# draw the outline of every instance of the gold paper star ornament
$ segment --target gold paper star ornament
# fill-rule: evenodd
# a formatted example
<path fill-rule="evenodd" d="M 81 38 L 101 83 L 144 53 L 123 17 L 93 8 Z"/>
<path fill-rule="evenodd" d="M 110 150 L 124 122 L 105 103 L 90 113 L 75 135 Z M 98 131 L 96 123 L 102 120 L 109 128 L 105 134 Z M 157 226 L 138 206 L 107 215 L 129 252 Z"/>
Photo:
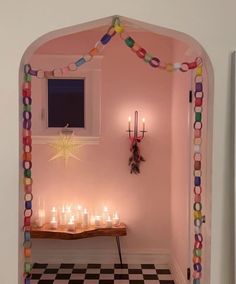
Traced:
<path fill-rule="evenodd" d="M 56 153 L 49 161 L 51 161 L 59 158 L 63 158 L 65 163 L 65 165 L 67 165 L 69 158 L 73 158 L 77 160 L 79 160 L 79 159 L 75 154 L 82 145 L 78 142 L 77 143 L 73 133 L 71 135 L 60 133 L 60 135 L 56 141 L 54 142 L 56 143 L 48 144 L 55 149 Z"/>

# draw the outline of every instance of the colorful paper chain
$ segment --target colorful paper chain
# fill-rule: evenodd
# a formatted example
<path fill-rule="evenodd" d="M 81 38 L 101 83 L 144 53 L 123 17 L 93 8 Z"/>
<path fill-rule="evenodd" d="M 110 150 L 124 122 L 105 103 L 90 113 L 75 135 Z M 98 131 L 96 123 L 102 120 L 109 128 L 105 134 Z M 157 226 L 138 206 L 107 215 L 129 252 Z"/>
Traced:
<path fill-rule="evenodd" d="M 202 273 L 202 252 L 203 244 L 202 225 L 205 221 L 205 217 L 202 212 L 203 207 L 202 204 L 202 141 L 202 131 L 203 98 L 203 70 L 202 65 L 197 67 L 194 81 L 195 85 L 194 96 L 194 113 L 195 117 L 193 126 L 194 134 L 194 153 L 193 157 L 194 181 L 194 187 L 193 191 L 194 195 L 193 209 L 194 219 L 194 237 L 193 260 L 193 284 L 200 284 Z"/>
<path fill-rule="evenodd" d="M 24 244 L 23 242 L 25 260 L 24 265 L 24 284 L 30 284 L 32 264 L 30 260 L 31 256 L 31 249 L 32 245 L 31 236 L 31 218 L 33 213 L 32 208 L 32 199 L 33 201 L 32 186 L 33 181 L 32 178 L 32 141 L 31 128 L 32 124 L 31 122 L 32 116 L 31 107 L 32 103 L 31 90 L 31 75 L 25 72 L 24 76 L 24 80 L 22 88 L 23 115 L 22 117 L 23 125 L 23 131 L 22 135 L 23 139 L 22 143 L 23 147 L 22 163 L 23 171 L 23 181 L 25 209 L 24 210 L 24 223 L 23 227 L 24 233 Z"/>
<path fill-rule="evenodd" d="M 93 59 L 93 57 L 101 53 L 106 44 L 118 33 L 126 45 L 141 59 L 152 67 L 162 69 L 169 72 L 176 71 L 186 72 L 196 68 L 194 100 L 195 108 L 194 106 L 195 119 L 193 127 L 194 131 L 194 194 L 193 212 L 194 216 L 194 226 L 195 230 L 194 237 L 193 262 L 193 284 L 200 284 L 202 273 L 202 262 L 201 260 L 203 244 L 203 238 L 201 228 L 205 218 L 202 213 L 203 206 L 201 202 L 202 188 L 202 152 L 201 148 L 202 142 L 202 121 L 203 99 L 203 92 L 202 59 L 198 56 L 193 62 L 173 63 L 164 63 L 157 57 L 153 56 L 143 48 L 135 42 L 135 40 L 124 32 L 124 28 L 120 23 L 119 18 L 115 18 L 108 30 L 89 52 L 86 55 L 82 56 L 76 61 L 63 68 L 59 68 L 48 71 L 32 69 L 30 64 L 24 65 L 24 80 L 22 92 L 23 100 L 23 155 L 22 159 L 23 163 L 24 177 L 23 181 L 25 194 L 24 198 L 25 202 L 24 219 L 24 254 L 25 258 L 24 271 L 24 284 L 30 284 L 32 265 L 30 261 L 32 243 L 30 230 L 31 226 L 32 208 L 32 201 L 33 197 L 32 190 L 32 179 L 31 175 L 32 163 L 32 139 L 31 132 L 32 118 L 31 107 L 32 103 L 31 90 L 31 75 L 41 79 L 56 76 L 62 76 L 69 71 L 76 71 L 79 67 Z"/>
<path fill-rule="evenodd" d="M 102 37 L 89 52 L 85 55 L 80 57 L 79 59 L 65 67 L 53 69 L 48 71 L 42 70 L 35 70 L 31 68 L 30 64 L 25 64 L 25 73 L 38 78 L 41 79 L 55 76 L 56 77 L 62 76 L 69 71 L 76 71 L 79 67 L 92 60 L 94 56 L 100 54 L 103 49 L 117 33 L 121 38 L 124 42 L 130 49 L 133 52 L 142 60 L 147 63 L 153 68 L 163 69 L 169 72 L 176 71 L 186 72 L 196 68 L 202 64 L 202 59 L 198 56 L 193 62 L 173 63 L 167 63 L 163 62 L 157 57 L 152 55 L 139 45 L 135 41 L 132 37 L 125 33 L 124 27 L 120 23 L 119 18 L 114 18 L 113 23 Z"/>

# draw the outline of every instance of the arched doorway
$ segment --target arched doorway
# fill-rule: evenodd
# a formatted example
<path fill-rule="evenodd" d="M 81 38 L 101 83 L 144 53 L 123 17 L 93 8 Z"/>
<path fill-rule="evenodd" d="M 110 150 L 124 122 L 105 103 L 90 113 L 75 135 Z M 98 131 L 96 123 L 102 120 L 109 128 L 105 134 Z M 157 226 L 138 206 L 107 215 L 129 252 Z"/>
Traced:
<path fill-rule="evenodd" d="M 122 68 L 124 63 L 120 63 L 122 56 L 114 59 L 112 63 L 120 68 L 110 66 L 110 62 L 100 63 L 98 58 L 96 63 L 88 69 L 83 70 L 83 76 L 87 76 L 93 68 L 97 71 L 93 76 L 92 86 L 98 83 L 94 89 L 98 90 L 100 78 L 101 64 L 106 66 L 103 73 L 106 78 L 106 82 L 114 82 L 114 79 L 121 75 L 120 79 L 124 84 L 126 75 L 133 84 L 126 84 L 125 88 L 117 90 L 120 83 L 104 84 L 101 90 L 114 95 L 106 96 L 106 111 L 103 112 L 103 107 L 98 115 L 97 123 L 100 117 L 106 121 L 115 114 L 116 120 L 113 116 L 112 122 L 115 123 L 115 128 L 121 133 L 123 120 L 133 108 L 138 108 L 146 117 L 149 122 L 149 132 L 145 139 L 148 144 L 148 148 L 152 150 L 151 154 L 142 146 L 144 153 L 148 156 L 147 163 L 142 166 L 143 171 L 141 179 L 142 183 L 140 189 L 136 183 L 140 184 L 135 177 L 127 177 L 123 170 L 119 170 L 115 167 L 118 172 L 119 179 L 114 178 L 109 181 L 106 180 L 105 171 L 101 172 L 96 182 L 100 182 L 102 186 L 114 188 L 114 192 L 107 189 L 103 192 L 104 195 L 111 194 L 108 199 L 112 207 L 115 207 L 115 203 L 112 198 L 112 194 L 116 196 L 115 200 L 122 200 L 122 196 L 129 193 L 128 200 L 122 214 L 127 221 L 131 230 L 128 235 L 126 245 L 123 249 L 127 250 L 126 257 L 129 262 L 134 257 L 135 253 L 128 252 L 130 246 L 135 252 L 136 248 L 132 244 L 140 247 L 140 251 L 144 250 L 144 254 L 148 254 L 149 257 L 155 255 L 155 261 L 168 262 L 172 264 L 172 268 L 176 276 L 176 283 L 183 281 L 187 281 L 184 272 L 187 268 L 191 266 L 191 262 L 194 232 L 189 229 L 192 223 L 191 218 L 192 210 L 188 207 L 193 205 L 192 196 L 189 191 L 193 184 L 192 173 L 192 147 L 190 147 L 192 139 L 190 129 L 192 129 L 193 121 L 192 113 L 193 107 L 189 101 L 189 92 L 191 89 L 192 76 L 180 72 L 175 75 L 171 75 L 163 70 L 154 75 L 148 74 L 153 76 L 151 80 L 155 82 L 155 77 L 159 76 L 158 82 L 162 92 L 167 88 L 170 96 L 154 96 L 156 91 L 153 85 L 150 89 L 150 101 L 147 101 L 147 97 L 142 96 L 148 89 L 145 84 L 141 85 L 134 82 L 141 82 L 143 78 L 144 74 L 140 75 L 138 69 L 133 69 L 133 73 L 128 73 L 122 77 Z M 94 35 L 99 35 L 111 18 L 109 18 L 56 32 L 42 38 L 35 43 L 38 47 L 36 52 L 35 45 L 27 50 L 28 55 L 27 59 L 23 59 L 24 63 L 30 62 L 32 66 L 37 66 L 36 69 L 51 69 L 52 64 L 55 64 L 56 68 L 60 68 L 60 59 L 62 66 L 64 63 L 61 52 L 66 49 L 60 42 L 76 42 L 76 37 L 79 36 L 86 38 L 86 43 L 96 38 Z M 141 23 L 125 18 L 121 18 L 121 22 L 126 26 L 130 34 L 134 32 L 141 43 L 144 38 L 151 49 L 153 45 L 152 36 L 160 45 L 156 52 L 161 52 L 163 57 L 167 58 L 168 62 L 177 58 L 181 60 L 183 53 L 185 58 L 195 57 L 201 55 L 206 63 L 205 71 L 207 75 L 203 82 L 212 80 L 208 70 L 209 69 L 207 56 L 198 44 L 187 36 L 171 31 Z M 50 173 L 51 164 L 46 166 L 44 165 L 48 152 L 43 161 L 39 159 L 43 157 L 42 147 L 53 142 L 47 139 L 50 134 L 43 132 L 43 125 L 38 123 L 37 128 L 32 129 L 36 134 L 33 140 L 37 144 L 34 148 L 40 148 L 37 155 L 38 162 L 35 163 L 37 172 L 35 175 L 34 185 L 38 188 L 35 195 L 39 194 L 39 189 L 45 188 L 43 199 L 48 199 L 49 207 L 53 207 L 54 197 L 48 197 L 48 186 L 50 187 L 46 182 L 50 181 L 51 174 L 47 175 L 40 169 L 47 167 L 46 173 Z M 210 229 L 210 186 L 207 182 L 208 178 L 205 170 L 210 168 L 210 159 L 206 160 L 206 154 L 204 158 L 205 169 L 201 174 L 204 180 L 205 194 L 203 202 L 207 213 L 207 221 L 206 226 Z M 150 204 L 149 209 L 156 206 L 153 200 L 161 199 L 161 195 L 163 198 L 159 205 L 160 212 L 151 210 L 151 215 L 162 217 L 156 221 L 155 226 L 153 221 L 146 223 L 143 214 L 137 215 L 141 208 L 148 214 L 150 214 L 146 211 L 145 204 Z M 113 142 L 113 136 L 110 136 L 112 125 L 108 123 L 103 125 L 103 136 L 105 132 L 105 143 L 101 145 L 100 153 L 105 153 Z M 118 44 L 119 38 L 111 41 L 111 46 L 107 45 L 107 52 L 104 56 L 114 58 L 114 54 L 109 53 L 109 48 L 121 53 L 128 63 L 126 56 L 127 49 L 123 51 L 119 51 L 121 47 Z M 40 108 L 33 111 L 42 123 L 43 114 L 43 98 L 35 97 Z M 92 135 L 85 142 L 90 145 L 99 143 L 99 136 L 103 137 L 98 130 L 97 136 Z M 211 144 L 205 128 L 203 128 L 205 140 L 203 147 L 203 151 L 207 153 L 211 151 L 206 149 Z M 160 176 L 150 184 L 150 178 L 153 178 L 153 166 L 159 169 Z M 94 194 L 95 183 L 89 183 L 88 173 L 86 176 L 86 187 L 90 187 L 89 192 Z M 127 93 L 123 103 L 118 109 L 119 93 Z M 150 238 L 148 232 L 149 228 L 154 226 L 154 232 L 158 231 L 162 231 L 162 235 L 154 233 L 154 236 Z M 145 241 L 149 244 L 159 243 L 160 245 L 156 247 L 148 246 L 148 250 L 145 246 L 141 245 L 143 236 Z M 205 99 L 206 107 L 204 110 L 205 122 L 207 122 L 209 100 Z M 51 49 L 55 53 L 56 48 L 60 58 L 53 63 Z M 210 253 L 205 249 L 204 259 L 208 259 L 204 265 L 210 264 Z M 122 192 L 117 185 L 120 181 L 121 176 L 125 182 L 122 186 L 126 190 Z M 51 184 L 52 192 L 56 192 L 60 179 L 55 184 L 55 180 Z M 206 229 L 204 241 L 206 243 L 210 242 L 209 235 L 210 230 Z M 152 189 L 149 197 L 145 200 L 147 184 Z M 207 95 L 204 98 L 209 98 L 211 93 L 208 90 L 208 85 L 206 82 L 204 91 Z M 91 202 L 84 191 L 80 189 L 85 202 Z M 41 93 L 45 86 L 40 83 L 37 87 L 37 93 Z M 110 157 L 103 165 L 107 171 L 111 161 Z M 141 197 L 135 192 L 129 190 L 129 188 L 137 188 Z M 63 196 L 63 191 L 60 191 L 65 201 L 68 190 L 66 189 Z M 132 64 L 137 58 L 132 56 L 133 54 L 129 53 Z M 139 253 L 140 262 L 146 262 L 148 259 L 142 260 L 143 254 Z M 71 196 L 75 196 L 76 192 L 75 186 L 71 192 Z M 43 248 L 38 242 L 38 253 Z M 159 137 L 168 137 L 168 143 Z M 165 151 L 156 151 L 155 145 Z M 36 176 L 41 176 L 41 183 L 40 185 Z M 126 136 L 122 135 L 121 141 L 126 141 Z M 179 99 L 179 92 L 186 94 Z M 31 87 L 35 87 L 39 83 L 33 82 Z M 91 246 L 91 242 L 87 242 L 87 250 Z M 160 158 L 161 163 L 158 163 L 158 158 L 152 159 L 152 156 Z M 53 171 L 59 166 L 56 162 Z M 158 108 L 157 117 L 155 113 L 155 108 Z M 144 62 L 139 61 L 140 68 Z M 159 121 L 167 123 L 158 125 Z M 143 225 L 145 229 L 146 234 L 143 234 Z M 184 64 L 178 68 L 189 66 Z M 129 214 L 130 209 L 135 214 Z M 181 196 L 179 191 L 184 189 Z M 184 151 L 180 152 L 180 145 Z M 94 154 L 94 147 L 90 152 Z M 111 146 L 110 153 L 114 152 Z M 81 77 L 81 72 L 76 75 Z M 171 257 L 174 250 L 175 256 Z M 96 161 L 99 162 L 99 154 Z M 167 191 L 161 191 L 164 187 Z M 136 202 L 130 202 L 135 198 Z M 138 203 L 140 207 L 133 205 Z M 164 210 L 168 207 L 168 213 Z M 102 95 L 98 93 L 95 97 Z M 121 191 L 123 195 L 117 194 Z M 90 260 L 97 257 L 92 256 Z M 176 124 L 176 117 L 179 121 Z M 153 164 L 148 163 L 149 159 Z M 132 234 L 132 227 L 135 233 Z M 85 41 L 80 39 L 80 43 Z M 140 58 L 144 54 L 139 54 Z M 145 81 L 150 79 L 145 77 Z M 159 190 L 158 195 L 155 190 Z M 161 208 L 161 203 L 165 205 Z M 101 251 L 106 249 L 101 247 Z M 151 139 L 152 134 L 155 138 Z M 125 187 L 126 182 L 129 186 Z M 196 211 L 200 212 L 199 207 Z M 137 85 L 137 88 L 131 87 Z M 140 201 L 146 201 L 142 204 Z M 50 56 L 45 59 L 46 55 Z M 74 46 L 70 46 L 71 50 Z M 71 53 L 73 58 L 73 50 Z M 65 171 L 60 168 L 63 173 Z M 115 176 L 115 172 L 111 175 Z M 46 246 L 50 246 L 49 242 Z M 49 254 L 45 257 L 49 258 Z M 206 273 L 203 277 L 207 277 Z M 139 220 L 142 220 L 141 225 Z M 129 107 L 124 106 L 128 104 Z"/>

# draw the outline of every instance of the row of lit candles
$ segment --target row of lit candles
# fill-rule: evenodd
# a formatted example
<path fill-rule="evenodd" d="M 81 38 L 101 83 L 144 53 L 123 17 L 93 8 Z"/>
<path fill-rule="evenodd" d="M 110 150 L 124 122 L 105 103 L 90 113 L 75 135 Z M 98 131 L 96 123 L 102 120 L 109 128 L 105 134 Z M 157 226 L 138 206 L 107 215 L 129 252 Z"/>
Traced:
<path fill-rule="evenodd" d="M 90 226 L 111 228 L 113 226 L 119 226 L 120 220 L 118 213 L 110 214 L 110 213 L 107 207 L 104 207 L 101 215 L 89 214 L 88 209 L 77 206 L 77 208 L 72 210 L 72 206 L 63 206 L 58 210 L 54 205 L 50 212 L 50 228 L 54 230 L 58 229 L 58 225 L 59 226 L 67 227 L 68 231 L 75 231 L 77 227 L 85 229 Z M 45 209 L 39 209 L 36 220 L 36 225 L 41 228 L 46 222 L 46 214 Z"/>

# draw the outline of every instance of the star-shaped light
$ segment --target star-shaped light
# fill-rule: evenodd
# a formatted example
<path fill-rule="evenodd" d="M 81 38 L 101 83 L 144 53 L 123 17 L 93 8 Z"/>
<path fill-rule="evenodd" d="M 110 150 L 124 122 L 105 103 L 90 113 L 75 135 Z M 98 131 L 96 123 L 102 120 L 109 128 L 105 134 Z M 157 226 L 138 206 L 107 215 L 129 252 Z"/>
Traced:
<path fill-rule="evenodd" d="M 49 161 L 50 161 L 54 160 L 58 158 L 63 158 L 66 166 L 68 162 L 69 157 L 70 158 L 73 158 L 77 160 L 79 160 L 79 159 L 75 154 L 80 147 L 82 147 L 83 146 L 79 143 L 75 141 L 73 133 L 70 135 L 66 135 L 62 133 L 61 132 L 59 137 L 55 143 L 49 145 L 55 149 L 56 153 Z"/>

